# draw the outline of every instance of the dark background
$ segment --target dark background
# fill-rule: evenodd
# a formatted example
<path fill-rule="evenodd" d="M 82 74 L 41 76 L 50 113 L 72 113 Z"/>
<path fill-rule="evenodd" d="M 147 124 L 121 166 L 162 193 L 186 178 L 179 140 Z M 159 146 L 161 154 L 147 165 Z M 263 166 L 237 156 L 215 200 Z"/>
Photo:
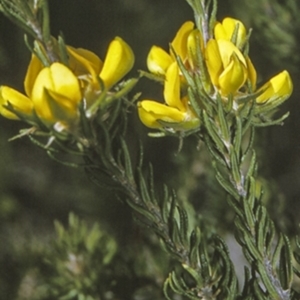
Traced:
<path fill-rule="evenodd" d="M 0 299 L 17 288 L 23 273 L 35 261 L 24 254 L 31 249 L 41 247 L 53 236 L 53 219 L 65 221 L 69 212 L 74 211 L 84 218 L 106 222 L 122 235 L 130 225 L 130 213 L 108 193 L 97 188 L 86 178 L 84 170 L 67 168 L 49 159 L 44 151 L 34 146 L 26 137 L 8 143 L 9 138 L 17 134 L 24 124 L 8 120 L 0 117 L 0 282 Z M 291 114 L 285 125 L 258 129 L 257 146 L 259 157 L 259 172 L 263 183 L 268 179 L 266 204 L 277 225 L 290 235 L 297 233 L 297 225 L 299 221 L 300 145 L 300 129 L 298 96 L 299 92 L 299 56 L 300 50 L 297 33 L 300 29 L 296 20 L 297 12 L 289 10 L 284 1 L 279 2 L 284 12 L 279 15 L 268 6 L 269 1 L 256 1 L 256 7 L 249 7 L 237 0 L 219 0 L 218 20 L 228 15 L 238 17 L 249 27 L 253 27 L 250 54 L 262 82 L 284 69 L 290 70 L 295 88 L 293 95 L 279 110 L 283 113 L 290 110 Z M 103 59 L 109 42 L 116 36 L 120 36 L 131 45 L 136 57 L 135 67 L 129 75 L 136 76 L 139 69 L 146 70 L 146 56 L 151 46 L 155 44 L 167 49 L 177 30 L 184 21 L 193 19 L 192 11 L 185 0 L 49 0 L 52 32 L 55 37 L 62 31 L 69 45 L 86 48 L 95 52 Z M 0 83 L 23 91 L 23 81 L 30 55 L 23 41 L 23 32 L 0 14 Z M 180 169 L 184 163 L 184 168 L 192 167 L 198 159 L 198 152 L 188 150 L 189 142 L 185 145 L 178 161 L 175 155 L 178 143 L 175 139 L 151 140 L 146 137 L 147 130 L 136 122 L 134 134 L 138 134 L 145 141 L 147 158 L 154 162 L 159 179 L 172 185 L 183 174 Z M 142 79 L 136 89 L 143 92 L 142 98 L 161 99 L 161 91 L 155 83 Z M 205 184 L 201 185 L 202 174 L 193 174 L 196 184 L 187 193 L 193 197 L 192 202 L 196 202 L 200 195 L 205 195 Z M 257 21 L 268 13 L 283 32 L 272 31 L 272 35 L 266 28 L 271 22 Z M 203 200 L 204 205 L 199 205 L 199 213 L 207 213 L 202 209 L 216 210 L 216 204 Z M 180 184 L 187 189 L 189 180 L 185 177 Z M 225 201 L 221 208 L 228 210 Z M 135 114 L 132 114 L 133 122 L 137 120 Z M 219 210 L 215 213 L 225 214 Z M 111 223 L 111 219 L 119 221 Z"/>

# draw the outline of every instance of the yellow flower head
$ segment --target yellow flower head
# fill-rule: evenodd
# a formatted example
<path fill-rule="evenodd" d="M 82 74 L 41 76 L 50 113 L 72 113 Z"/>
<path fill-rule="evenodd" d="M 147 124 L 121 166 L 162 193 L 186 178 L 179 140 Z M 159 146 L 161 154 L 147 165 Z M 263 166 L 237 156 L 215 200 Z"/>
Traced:
<path fill-rule="evenodd" d="M 164 91 L 165 105 L 152 100 L 144 100 L 138 103 L 138 111 L 140 119 L 144 125 L 150 128 L 162 129 L 162 128 L 166 127 L 181 131 L 188 130 L 199 127 L 200 123 L 199 119 L 195 115 L 193 111 L 189 106 L 187 97 L 181 98 L 180 95 L 180 84 L 179 69 L 176 62 L 173 62 L 166 71 L 166 79 L 164 87 Z"/>
<path fill-rule="evenodd" d="M 251 82 L 254 87 L 255 86 L 256 80 L 256 73 L 250 59 L 245 57 L 237 47 L 230 41 L 222 39 L 216 40 L 212 39 L 208 41 L 205 50 L 205 58 L 208 71 L 213 85 L 219 90 L 222 95 L 227 96 L 230 94 L 235 94 L 245 83 L 248 78 Z"/>
<path fill-rule="evenodd" d="M 99 96 L 102 87 L 106 90 L 108 90 L 126 75 L 132 67 L 134 62 L 134 56 L 130 46 L 117 36 L 109 45 L 106 57 L 103 63 L 99 57 L 91 51 L 80 48 L 77 49 L 70 46 L 66 47 L 68 57 L 67 66 L 58 62 L 53 63 L 49 67 L 45 67 L 35 54 L 32 55 L 27 71 L 24 82 L 24 87 L 26 96 L 8 87 L 2 87 L 0 97 L 0 113 L 8 118 L 19 119 L 19 117 L 2 106 L 9 103 L 22 115 L 29 116 L 35 110 L 36 115 L 49 127 L 58 122 L 63 123 L 65 127 L 78 120 L 78 106 L 81 100 L 85 101 L 86 107 L 89 107 Z M 98 83 L 103 81 L 103 86 Z"/>
<path fill-rule="evenodd" d="M 95 87 L 98 86 L 98 77 L 100 77 L 104 83 L 106 89 L 109 89 L 127 74 L 131 69 L 134 63 L 134 55 L 129 45 L 119 37 L 116 37 L 109 45 L 104 64 L 97 55 L 90 51 L 82 48 L 75 48 L 67 45 L 68 62 L 68 66 L 72 72 L 76 75 L 81 82 L 82 86 L 86 86 L 86 82 L 92 83 Z M 26 93 L 29 97 L 36 78 L 39 73 L 44 67 L 38 58 L 34 54 L 29 65 L 25 79 L 25 89 Z"/>
<path fill-rule="evenodd" d="M 78 117 L 78 107 L 79 103 L 82 99 L 81 91 L 78 79 L 71 70 L 61 63 L 54 63 L 49 67 L 43 68 L 38 75 L 36 79 L 32 90 L 31 97 L 35 110 L 39 118 L 47 125 L 52 125 L 58 122 L 66 123 L 68 124 L 74 122 Z"/>

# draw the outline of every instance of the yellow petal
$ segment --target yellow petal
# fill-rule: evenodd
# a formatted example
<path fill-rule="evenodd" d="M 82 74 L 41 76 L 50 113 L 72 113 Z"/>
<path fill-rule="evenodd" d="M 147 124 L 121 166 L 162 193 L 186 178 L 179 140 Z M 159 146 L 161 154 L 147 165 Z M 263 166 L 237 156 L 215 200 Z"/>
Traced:
<path fill-rule="evenodd" d="M 126 75 L 131 69 L 134 63 L 134 55 L 130 46 L 126 43 L 120 38 L 116 37 L 110 44 L 108 50 L 104 63 L 103 67 L 100 73 L 100 77 L 104 82 L 107 89 L 111 87 Z"/>
<path fill-rule="evenodd" d="M 231 36 L 228 39 L 228 35 L 223 25 L 221 24 L 223 23 L 217 22 L 214 28 L 214 36 L 217 41 L 219 39 L 230 40 Z"/>
<path fill-rule="evenodd" d="M 4 105 L 8 105 L 8 102 L 12 105 L 15 110 L 23 115 L 28 115 L 29 117 L 32 116 L 33 108 L 33 104 L 31 100 L 29 98 L 15 90 L 7 86 L 1 86 L 0 91 L 0 114 L 9 119 L 18 120 L 19 120 L 19 117 L 2 106 Z"/>
<path fill-rule="evenodd" d="M 44 67 L 40 60 L 39 61 L 38 57 L 33 54 L 32 54 L 30 63 L 29 64 L 25 78 L 24 83 L 24 87 L 26 95 L 30 98 L 31 98 L 32 89 L 36 79 L 39 73 Z"/>
<path fill-rule="evenodd" d="M 157 46 L 152 46 L 147 57 L 147 66 L 150 72 L 156 74 L 165 75 L 165 73 L 167 69 L 173 61 L 171 57 L 166 51 L 161 48 Z"/>
<path fill-rule="evenodd" d="M 32 93 L 32 99 L 37 115 L 42 119 L 51 123 L 59 121 L 66 121 L 61 119 L 61 115 L 65 115 L 67 119 L 77 117 L 77 105 L 82 99 L 79 83 L 76 76 L 72 73 L 70 69 L 60 63 L 53 63 L 50 67 L 44 68 L 39 74 L 35 82 Z M 56 101 L 54 110 L 54 104 L 50 103 L 49 97 L 51 98 L 51 102 Z"/>
<path fill-rule="evenodd" d="M 246 29 L 242 22 L 238 20 L 231 18 L 227 17 L 221 22 L 223 23 L 217 23 L 214 29 L 215 38 L 218 40 L 219 39 L 223 39 L 225 40 L 232 41 L 233 35 L 236 27 L 238 28 L 237 32 L 237 36 L 235 45 L 238 47 L 242 46 L 245 40 L 246 36 Z"/>
<path fill-rule="evenodd" d="M 186 109 L 182 102 L 180 98 L 180 85 L 179 68 L 177 64 L 177 62 L 173 62 L 168 69 L 166 74 L 166 78 L 164 86 L 164 98 L 167 104 L 171 107 L 177 108 L 179 110 L 183 112 L 187 111 L 186 110 Z"/>
<path fill-rule="evenodd" d="M 76 49 L 70 46 L 67 46 L 67 50 L 69 55 L 69 60 L 70 68 L 76 76 L 79 76 L 84 75 L 88 73 L 91 74 L 94 79 L 96 79 L 96 78 L 100 72 L 103 63 L 102 62 L 98 56 L 92 52 L 88 50 L 80 48 Z"/>
<path fill-rule="evenodd" d="M 224 69 L 231 61 L 232 54 L 235 53 L 238 58 L 244 65 L 246 68 L 246 62 L 245 58 L 241 52 L 232 42 L 224 40 L 217 40 L 219 51 L 222 61 Z"/>
<path fill-rule="evenodd" d="M 177 55 L 179 55 L 183 61 L 186 59 L 187 55 L 187 42 L 188 36 L 193 29 L 194 27 L 194 23 L 191 21 L 187 21 L 181 26 L 171 44 L 172 47 Z"/>
<path fill-rule="evenodd" d="M 233 53 L 231 59 L 231 61 L 219 78 L 219 83 L 221 91 L 223 95 L 235 94 L 244 84 L 247 78 L 247 72 L 245 66 L 241 63 L 239 59 L 235 53 Z"/>
<path fill-rule="evenodd" d="M 264 92 L 255 100 L 259 103 L 263 103 L 267 101 L 271 101 L 275 99 L 281 98 L 286 99 L 291 95 L 293 88 L 292 80 L 291 79 L 289 74 L 286 69 L 269 80 L 264 86 L 259 89 L 259 91 L 264 90 Z"/>
<path fill-rule="evenodd" d="M 218 44 L 217 44 L 216 40 L 212 39 L 208 41 L 208 42 L 205 49 L 205 58 L 208 71 L 213 85 L 218 86 L 219 84 L 218 79 L 219 81 L 219 77 L 223 70 L 223 65 L 219 50 Z"/>
<path fill-rule="evenodd" d="M 157 121 L 160 120 L 172 123 L 178 123 L 183 121 L 185 117 L 185 114 L 177 109 L 151 100 L 144 100 L 138 103 L 138 111 L 140 119 L 144 125 L 150 128 L 160 128 L 164 127 Z"/>

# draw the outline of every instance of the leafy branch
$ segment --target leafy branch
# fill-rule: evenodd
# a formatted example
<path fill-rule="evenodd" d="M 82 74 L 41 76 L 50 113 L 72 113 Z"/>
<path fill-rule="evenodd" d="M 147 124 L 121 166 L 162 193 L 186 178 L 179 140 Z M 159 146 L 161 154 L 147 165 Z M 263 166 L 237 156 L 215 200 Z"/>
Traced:
<path fill-rule="evenodd" d="M 244 254 L 250 265 L 254 288 L 252 292 L 259 300 L 268 297 L 272 299 L 290 299 L 293 272 L 291 260 L 291 251 L 288 238 L 282 233 L 276 231 L 274 225 L 261 201 L 263 191 L 256 182 L 257 162 L 255 152 L 253 148 L 254 133 L 255 127 L 248 123 L 256 106 L 250 103 L 246 115 L 241 115 L 227 111 L 219 98 L 209 111 L 203 110 L 202 115 L 204 126 L 203 137 L 212 157 L 218 183 L 229 193 L 228 202 L 235 212 L 236 239 L 242 247 Z"/>
<path fill-rule="evenodd" d="M 105 124 L 111 121 L 110 117 L 104 122 L 98 119 L 94 123 L 92 127 L 91 146 L 86 150 L 85 160 L 88 166 L 85 168 L 90 179 L 103 188 L 110 188 L 118 191 L 119 197 L 131 207 L 133 213 L 138 222 L 148 227 L 161 239 L 166 250 L 181 266 L 170 273 L 165 283 L 164 288 L 165 295 L 169 298 L 170 291 L 183 295 L 191 299 L 202 299 L 209 296 L 209 299 L 216 299 L 221 296 L 227 299 L 234 299 L 238 292 L 237 281 L 227 248 L 223 241 L 215 235 L 208 236 L 204 229 L 197 228 L 189 231 L 188 224 L 188 216 L 177 200 L 175 194 L 165 186 L 161 196 L 155 186 L 152 166 L 150 164 L 146 178 L 142 156 L 136 168 L 133 164 L 132 159 L 126 140 L 125 132 L 119 134 L 126 126 L 126 108 L 118 107 L 120 115 L 114 124 Z M 97 145 L 92 144 L 94 140 L 98 141 Z"/>

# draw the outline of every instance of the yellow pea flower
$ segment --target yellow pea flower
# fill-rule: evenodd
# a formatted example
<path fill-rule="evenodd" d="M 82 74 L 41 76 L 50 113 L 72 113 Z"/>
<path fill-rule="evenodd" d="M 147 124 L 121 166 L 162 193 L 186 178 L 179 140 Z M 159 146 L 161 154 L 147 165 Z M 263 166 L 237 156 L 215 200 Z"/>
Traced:
<path fill-rule="evenodd" d="M 69 57 L 68 62 L 68 66 L 72 72 L 76 75 L 81 82 L 83 87 L 85 87 L 87 82 L 93 84 L 94 88 L 98 87 L 98 75 L 102 79 L 105 85 L 106 89 L 110 89 L 115 84 L 130 71 L 134 63 L 134 55 L 129 45 L 119 37 L 116 37 L 110 44 L 103 64 L 101 60 L 97 55 L 90 51 L 82 48 L 75 48 L 67 45 L 67 53 Z M 38 58 L 33 54 L 25 78 L 25 90 L 27 95 L 30 96 L 36 78 L 39 73 L 44 67 Z"/>
<path fill-rule="evenodd" d="M 97 78 L 100 72 L 101 68 L 103 64 L 99 57 L 91 51 L 81 48 L 74 48 L 70 46 L 67 46 L 67 53 L 69 57 L 68 66 L 73 73 L 77 76 L 81 83 L 82 87 L 85 87 L 87 82 L 90 83 L 91 81 L 94 85 L 98 86 Z M 30 61 L 25 78 L 24 82 L 24 86 L 26 94 L 30 97 L 32 92 L 33 86 L 37 77 L 40 72 L 44 67 L 43 65 L 36 55 L 33 54 Z"/>
<path fill-rule="evenodd" d="M 164 96 L 166 104 L 159 103 L 152 100 L 144 100 L 138 103 L 138 109 L 139 117 L 143 124 L 149 128 L 160 129 L 166 127 L 171 128 L 174 130 L 190 130 L 199 127 L 200 122 L 193 111 L 189 106 L 187 97 L 180 98 L 180 85 L 179 68 L 176 62 L 173 62 L 166 71 L 166 79 L 164 87 Z"/>
<path fill-rule="evenodd" d="M 165 75 L 168 68 L 175 60 L 174 56 L 171 52 L 169 53 L 160 47 L 156 46 L 152 46 L 147 57 L 147 66 L 150 72 L 154 74 Z M 193 31 L 194 23 L 190 21 L 187 21 L 181 26 L 176 35 L 171 43 L 171 46 L 174 50 L 176 54 L 180 56 L 183 62 L 187 61 L 188 55 L 188 40 L 189 34 Z"/>
<path fill-rule="evenodd" d="M 33 54 L 24 81 L 24 85 L 26 96 L 13 89 L 6 87 L 1 87 L 1 102 L 4 104 L 11 103 L 16 111 L 20 111 L 29 121 L 34 109 L 36 114 L 48 127 L 58 122 L 73 122 L 78 116 L 77 107 L 82 98 L 81 90 L 78 79 L 70 69 L 60 63 L 55 63 L 48 67 L 44 67 L 38 58 Z M 18 119 L 18 117 L 6 109 L 3 109 L 1 104 L 1 114 L 7 118 Z M 81 69 L 77 68 L 78 76 Z"/>
<path fill-rule="evenodd" d="M 20 119 L 17 115 L 5 108 L 8 104 L 9 103 L 13 106 L 14 110 L 20 114 L 20 115 L 30 119 L 33 117 L 33 104 L 31 100 L 29 98 L 15 90 L 14 89 L 7 86 L 1 86 L 0 89 L 0 114 L 5 117 L 9 119 L 17 120 L 21 120 Z"/>
<path fill-rule="evenodd" d="M 247 62 L 245 58 L 238 48 L 231 42 L 226 40 L 218 40 L 212 39 L 208 41 L 205 50 L 205 55 L 206 63 L 211 80 L 214 86 L 219 89 L 222 95 L 227 96 L 230 94 L 235 94 L 245 83 L 248 77 Z M 253 67 L 250 72 L 254 72 L 254 68 L 251 63 L 252 68 Z M 253 79 L 255 78 L 254 74 L 252 74 Z M 249 60 L 248 64 L 250 64 Z"/>
<path fill-rule="evenodd" d="M 285 69 L 284 71 L 283 71 L 272 78 L 259 89 L 258 91 L 263 91 L 263 93 L 256 98 L 256 102 L 259 103 L 264 103 L 268 101 L 273 101 L 279 99 L 283 101 L 288 98 L 291 94 L 293 89 L 293 86 L 291 78 L 289 74 Z"/>
<path fill-rule="evenodd" d="M 99 57 L 91 51 L 85 49 L 66 46 L 67 56 L 67 66 L 61 63 L 57 62 L 45 67 L 36 55 L 33 54 L 27 70 L 24 82 L 25 96 L 9 87 L 2 87 L 0 94 L 0 114 L 12 119 L 19 119 L 19 117 L 4 107 L 9 102 L 18 113 L 29 121 L 30 115 L 39 117 L 43 123 L 48 126 L 52 126 L 58 122 L 65 127 L 71 125 L 78 120 L 78 105 L 81 100 L 85 100 L 85 107 L 87 108 L 93 104 L 99 97 L 99 95 L 102 91 L 99 82 L 99 78 L 103 81 L 104 89 L 108 90 L 130 71 L 134 62 L 134 55 L 129 45 L 117 36 L 109 45 L 106 57 L 103 63 Z"/>
<path fill-rule="evenodd" d="M 240 21 L 233 18 L 227 17 L 220 23 L 218 21 L 214 28 L 214 35 L 216 40 L 222 39 L 223 40 L 232 41 L 233 35 L 237 27 L 237 32 L 235 44 L 239 49 L 244 43 L 246 38 L 247 32 L 246 34 L 246 29 L 243 23 Z"/>
<path fill-rule="evenodd" d="M 43 68 L 38 75 L 36 79 L 32 90 L 31 97 L 36 113 L 41 120 L 47 125 L 53 125 L 57 122 L 70 124 L 78 119 L 78 105 L 82 98 L 81 90 L 78 79 L 70 69 L 60 63 L 54 63 L 49 67 Z"/>

